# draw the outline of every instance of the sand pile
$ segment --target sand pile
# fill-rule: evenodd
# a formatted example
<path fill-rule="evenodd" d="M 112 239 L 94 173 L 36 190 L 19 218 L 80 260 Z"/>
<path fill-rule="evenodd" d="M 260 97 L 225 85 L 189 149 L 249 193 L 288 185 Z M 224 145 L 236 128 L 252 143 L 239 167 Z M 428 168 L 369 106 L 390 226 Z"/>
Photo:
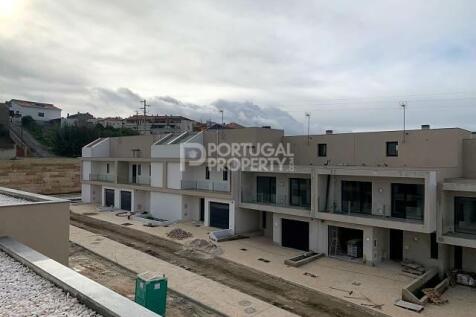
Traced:
<path fill-rule="evenodd" d="M 193 237 L 192 233 L 186 231 L 180 228 L 178 228 L 171 230 L 167 235 L 167 237 L 178 240 L 182 240 Z"/>

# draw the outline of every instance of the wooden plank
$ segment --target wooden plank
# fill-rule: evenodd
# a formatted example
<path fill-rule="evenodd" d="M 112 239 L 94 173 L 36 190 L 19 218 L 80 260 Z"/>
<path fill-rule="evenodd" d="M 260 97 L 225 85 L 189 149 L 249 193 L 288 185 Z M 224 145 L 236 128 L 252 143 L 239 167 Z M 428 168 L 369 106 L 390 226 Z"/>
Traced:
<path fill-rule="evenodd" d="M 419 313 L 420 312 L 424 309 L 424 306 L 416 304 L 401 300 L 397 300 L 399 301 L 395 302 L 395 305 L 402 308 L 417 312 Z"/>

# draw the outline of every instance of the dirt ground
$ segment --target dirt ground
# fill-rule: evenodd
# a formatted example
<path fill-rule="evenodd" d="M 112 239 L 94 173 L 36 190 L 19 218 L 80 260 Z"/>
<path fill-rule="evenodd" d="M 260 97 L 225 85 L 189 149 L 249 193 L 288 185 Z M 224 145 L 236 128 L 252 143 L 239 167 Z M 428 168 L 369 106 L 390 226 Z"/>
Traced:
<path fill-rule="evenodd" d="M 271 275 L 266 274 L 248 267 L 218 257 L 208 258 L 197 257 L 192 254 L 183 253 L 183 245 L 123 226 L 117 225 L 82 215 L 71 213 L 71 224 L 84 229 L 106 237 L 171 263 L 260 299 L 281 308 L 302 316 L 318 316 L 322 317 L 337 316 L 361 317 L 374 316 L 383 316 L 383 314 L 373 311 L 371 312 L 358 306 L 350 304 L 339 299 L 302 286 L 297 285 Z"/>
<path fill-rule="evenodd" d="M 73 243 L 70 243 L 70 249 L 69 266 L 79 273 L 99 283 L 134 301 L 135 282 L 136 274 L 125 269 L 108 260 L 101 257 Z M 167 316 L 176 317 L 217 317 L 222 316 L 203 307 L 183 297 L 169 289 L 167 299 Z"/>

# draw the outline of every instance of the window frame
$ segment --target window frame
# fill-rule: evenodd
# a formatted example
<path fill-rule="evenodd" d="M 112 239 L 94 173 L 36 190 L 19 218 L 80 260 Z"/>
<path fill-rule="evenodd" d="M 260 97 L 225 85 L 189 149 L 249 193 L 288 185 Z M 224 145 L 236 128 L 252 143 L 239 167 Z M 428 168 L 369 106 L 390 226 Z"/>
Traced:
<path fill-rule="evenodd" d="M 228 181 L 228 169 L 229 168 L 225 167 L 224 166 L 223 173 L 222 177 L 223 181 Z"/>
<path fill-rule="evenodd" d="M 389 157 L 398 157 L 398 148 L 399 144 L 398 141 L 387 141 L 386 144 L 386 156 Z M 395 145 L 395 149 L 394 152 L 390 150 L 390 146 L 392 145 Z"/>
<path fill-rule="evenodd" d="M 318 146 L 317 151 L 318 157 L 327 157 L 327 143 L 318 143 L 317 146 Z"/>
<path fill-rule="evenodd" d="M 311 205 L 311 191 L 312 193 L 311 184 L 311 180 L 308 178 L 289 178 L 289 205 L 298 207 L 309 208 Z M 299 203 L 295 203 L 292 198 L 295 197 L 299 197 Z M 300 194 L 296 196 L 292 193 L 295 190 Z M 306 193 L 307 197 L 303 197 L 302 193 Z M 297 188 L 294 188 L 293 183 L 297 184 Z M 302 203 L 304 198 L 307 202 Z"/>
<path fill-rule="evenodd" d="M 391 183 L 391 215 L 393 218 L 413 220 L 424 221 L 425 217 L 425 184 L 397 183 Z M 408 205 L 411 201 L 407 199 L 407 196 L 415 195 L 415 193 L 411 193 L 408 189 L 410 186 L 414 186 L 417 190 L 417 195 L 420 190 L 421 198 L 421 218 L 409 217 L 407 211 Z M 404 211 L 397 211 L 396 209 L 397 201 L 404 201 Z M 396 193 L 397 186 L 407 186 L 407 190 Z M 396 200 L 396 194 L 403 195 L 403 199 Z"/>
<path fill-rule="evenodd" d="M 368 215 L 372 215 L 373 190 L 373 182 L 368 181 L 341 180 L 341 211 L 345 213 L 352 213 Z M 343 200 L 350 201 L 357 201 L 356 199 L 352 199 L 354 195 L 358 195 L 358 210 L 350 208 L 350 211 L 346 206 Z M 370 189 L 370 201 L 368 202 L 364 199 L 368 193 L 366 190 L 369 185 Z M 349 187 L 352 187 L 350 192 L 349 192 L 344 195 L 344 190 Z M 370 204 L 369 205 L 367 210 L 366 203 Z"/>
<path fill-rule="evenodd" d="M 210 179 L 210 170 L 208 166 L 206 166 L 205 169 L 205 179 L 208 180 Z"/>
<path fill-rule="evenodd" d="M 38 117 L 40 117 L 44 118 L 45 117 L 45 113 L 43 112 L 38 112 Z"/>

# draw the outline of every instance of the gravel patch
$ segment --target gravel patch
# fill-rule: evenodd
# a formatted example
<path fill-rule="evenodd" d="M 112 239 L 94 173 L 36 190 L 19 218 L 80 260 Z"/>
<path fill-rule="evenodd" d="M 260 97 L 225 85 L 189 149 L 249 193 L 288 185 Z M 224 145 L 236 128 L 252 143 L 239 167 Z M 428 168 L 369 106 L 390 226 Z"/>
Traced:
<path fill-rule="evenodd" d="M 0 316 L 5 317 L 32 316 L 66 316 L 71 317 L 75 316 L 82 317 L 100 317 L 100 315 L 78 302 L 76 298 L 72 297 L 50 282 L 44 279 L 20 263 L 16 261 L 0 250 Z"/>
<path fill-rule="evenodd" d="M 13 196 L 2 194 L 0 194 L 0 206 L 5 205 L 10 205 L 23 204 L 31 202 L 32 201 L 26 200 L 28 199 L 18 198 Z"/>

